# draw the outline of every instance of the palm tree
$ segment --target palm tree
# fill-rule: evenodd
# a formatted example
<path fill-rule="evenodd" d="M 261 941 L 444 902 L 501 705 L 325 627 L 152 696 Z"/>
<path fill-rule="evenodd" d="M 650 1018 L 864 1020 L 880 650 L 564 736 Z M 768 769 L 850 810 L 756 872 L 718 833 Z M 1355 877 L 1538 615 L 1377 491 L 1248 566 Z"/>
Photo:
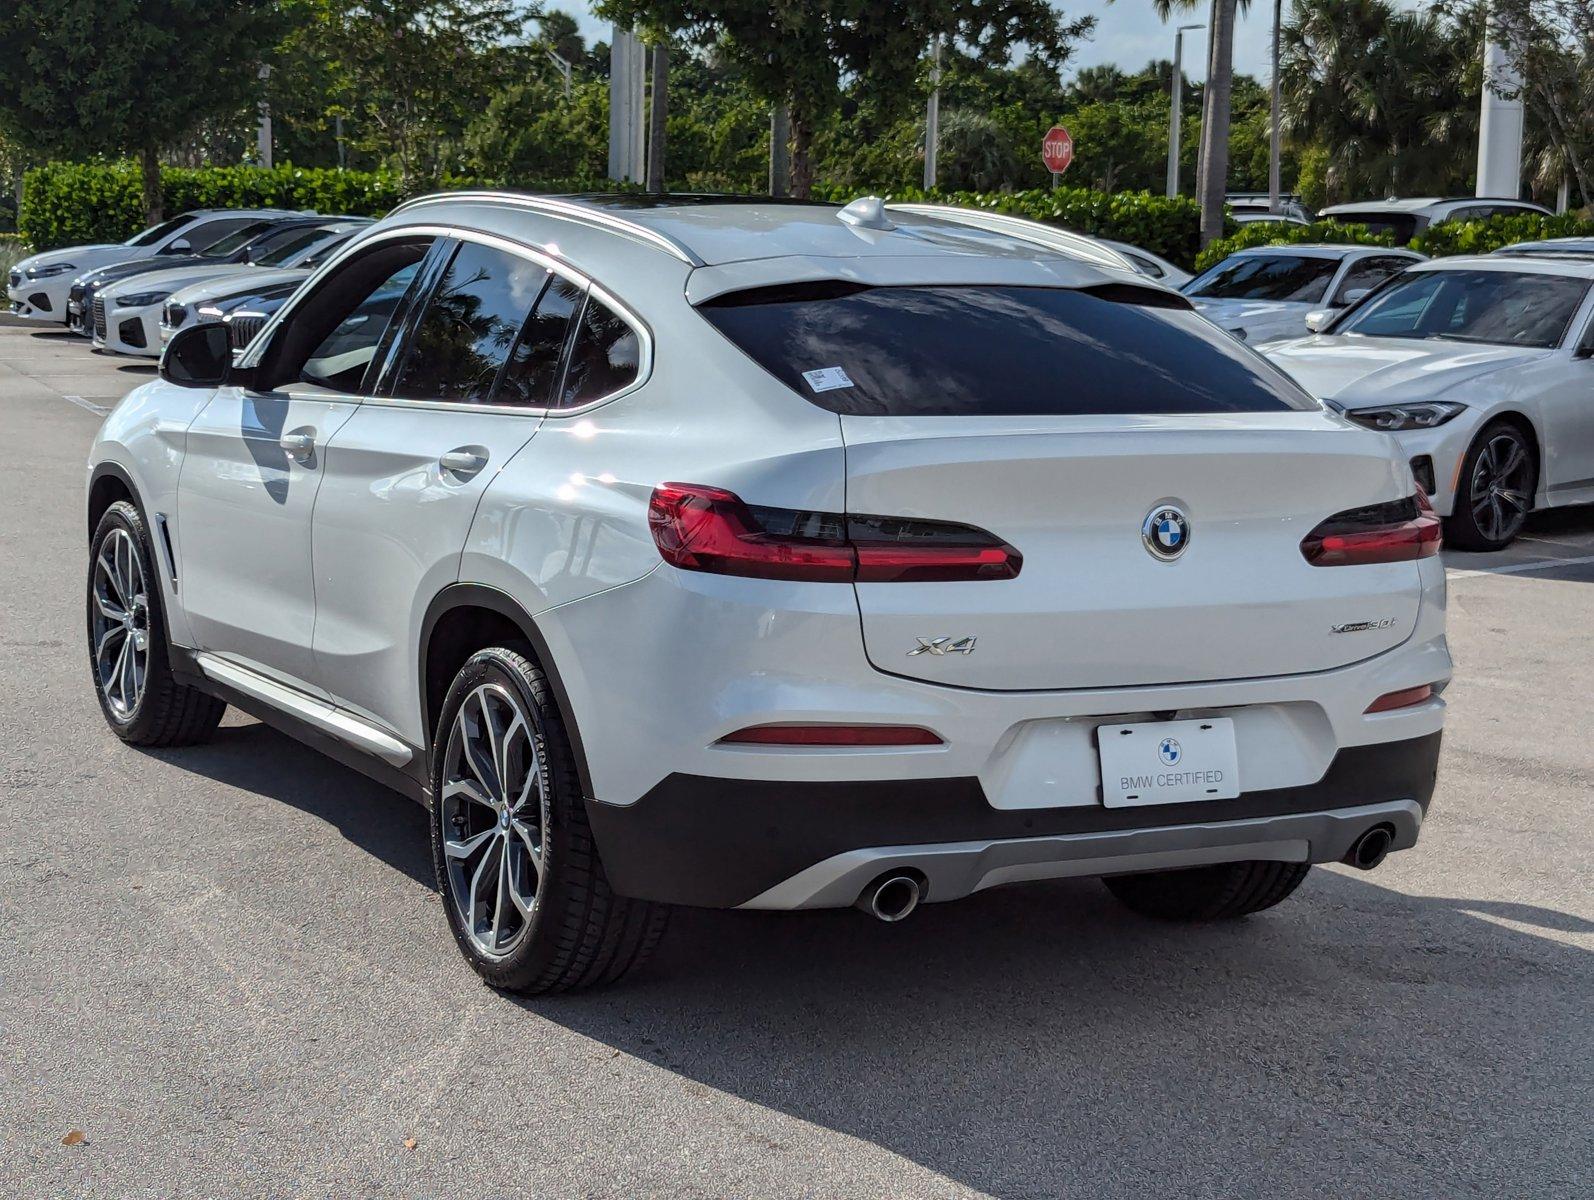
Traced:
<path fill-rule="evenodd" d="M 1284 28 L 1284 126 L 1297 140 L 1316 143 L 1328 157 L 1327 188 L 1331 199 L 1360 199 L 1366 195 L 1445 193 L 1460 189 L 1472 164 L 1467 151 L 1476 136 L 1478 76 L 1476 48 L 1482 33 L 1475 23 L 1446 24 L 1432 12 L 1413 12 L 1396 7 L 1390 0 L 1298 0 L 1294 17 Z"/>
<path fill-rule="evenodd" d="M 1228 174 L 1228 149 L 1233 81 L 1233 44 L 1237 10 L 1249 8 L 1249 0 L 1210 0 L 1208 69 L 1206 86 L 1203 91 L 1203 109 L 1198 171 L 1197 192 L 1201 207 L 1200 236 L 1203 245 L 1222 235 Z M 1152 0 L 1154 10 L 1164 23 L 1176 13 L 1197 8 L 1202 0 Z"/>

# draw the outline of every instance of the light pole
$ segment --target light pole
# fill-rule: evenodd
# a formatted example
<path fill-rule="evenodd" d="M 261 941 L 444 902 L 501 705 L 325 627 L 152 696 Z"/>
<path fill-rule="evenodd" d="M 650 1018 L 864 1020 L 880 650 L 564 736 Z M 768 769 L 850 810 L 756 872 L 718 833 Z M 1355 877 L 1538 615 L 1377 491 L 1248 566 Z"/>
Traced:
<path fill-rule="evenodd" d="M 1175 33 L 1175 45 L 1172 65 L 1170 125 L 1166 183 L 1166 193 L 1169 198 L 1175 198 L 1179 193 L 1180 141 L 1182 87 L 1182 44 L 1184 32 L 1206 28 L 1201 24 L 1191 24 L 1177 27 Z"/>
<path fill-rule="evenodd" d="M 1282 0 L 1274 0 L 1274 16 L 1271 52 L 1270 137 L 1269 176 L 1269 213 L 1281 212 L 1281 127 L 1280 40 L 1281 34 Z"/>
<path fill-rule="evenodd" d="M 931 92 L 927 102 L 926 117 L 926 134 L 923 182 L 925 190 L 933 190 L 937 184 L 939 124 L 939 89 L 941 74 L 941 38 L 938 33 L 931 40 Z"/>

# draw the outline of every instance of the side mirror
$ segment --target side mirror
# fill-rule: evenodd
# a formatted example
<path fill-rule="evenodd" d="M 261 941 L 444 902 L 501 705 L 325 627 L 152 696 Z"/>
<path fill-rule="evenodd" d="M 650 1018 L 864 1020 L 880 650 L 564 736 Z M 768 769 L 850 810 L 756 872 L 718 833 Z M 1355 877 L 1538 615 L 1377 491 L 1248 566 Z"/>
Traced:
<path fill-rule="evenodd" d="M 185 254 L 191 252 L 192 248 L 191 243 L 185 238 L 180 238 L 173 241 L 159 253 L 166 254 Z"/>
<path fill-rule="evenodd" d="M 181 328 L 171 337 L 160 359 L 159 374 L 162 379 L 177 386 L 215 388 L 227 383 L 232 372 L 232 359 L 228 329 L 222 324 L 208 323 Z"/>
<path fill-rule="evenodd" d="M 1304 318 L 1305 327 L 1312 333 L 1322 333 L 1335 318 L 1339 314 L 1333 309 L 1317 309 L 1307 313 Z"/>

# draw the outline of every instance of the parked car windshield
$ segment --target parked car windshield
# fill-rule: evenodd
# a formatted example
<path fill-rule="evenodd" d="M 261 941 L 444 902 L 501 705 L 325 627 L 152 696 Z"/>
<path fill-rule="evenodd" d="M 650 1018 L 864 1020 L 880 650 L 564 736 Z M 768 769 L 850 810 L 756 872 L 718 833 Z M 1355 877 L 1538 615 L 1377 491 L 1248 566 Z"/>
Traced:
<path fill-rule="evenodd" d="M 309 248 L 316 247 L 332 236 L 325 229 L 310 227 L 280 236 L 269 248 L 258 254 L 252 254 L 251 260 L 254 265 L 265 267 L 277 267 L 291 264 L 292 260 L 304 254 Z"/>
<path fill-rule="evenodd" d="M 721 333 L 787 386 L 821 408 L 848 415 L 1045 415 L 1195 413 L 1313 409 L 1315 402 L 1251 350 L 1195 312 L 1077 289 L 1007 286 L 872 287 L 829 281 L 754 289 L 718 297 L 698 309 Z"/>
<path fill-rule="evenodd" d="M 1428 338 L 1546 348 L 1558 346 L 1590 286 L 1587 280 L 1539 273 L 1480 270 L 1434 270 L 1415 273 L 1398 281 L 1353 314 L 1334 332 L 1374 337 Z"/>
<path fill-rule="evenodd" d="M 162 240 L 170 234 L 193 221 L 195 217 L 191 214 L 183 214 L 152 227 L 134 236 L 122 244 L 130 246 L 141 246 L 152 245 Z"/>
<path fill-rule="evenodd" d="M 1208 270 L 1182 289 L 1187 295 L 1204 298 L 1295 302 L 1311 304 L 1321 303 L 1330 280 L 1340 265 L 1338 258 L 1269 254 L 1234 256 Z"/>
<path fill-rule="evenodd" d="M 259 221 L 246 224 L 196 252 L 200 257 L 217 259 L 228 257 L 252 241 L 273 224 L 268 221 Z"/>

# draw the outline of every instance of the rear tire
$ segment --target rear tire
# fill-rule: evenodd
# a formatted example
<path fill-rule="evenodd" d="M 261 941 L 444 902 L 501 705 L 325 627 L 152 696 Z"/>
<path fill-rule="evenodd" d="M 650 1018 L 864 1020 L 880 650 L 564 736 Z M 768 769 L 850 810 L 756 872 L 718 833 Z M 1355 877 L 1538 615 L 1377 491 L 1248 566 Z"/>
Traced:
<path fill-rule="evenodd" d="M 146 525 L 137 507 L 129 501 L 117 501 L 104 513 L 92 540 L 86 595 L 89 659 L 96 694 L 107 722 L 122 741 L 141 746 L 172 747 L 208 741 L 226 710 L 225 702 L 180 683 L 171 671 L 160 582 Z"/>
<path fill-rule="evenodd" d="M 1103 883 L 1118 900 L 1137 913 L 1162 920 L 1198 922 L 1234 919 L 1269 908 L 1289 897 L 1306 878 L 1311 864 L 1294 862 L 1250 861 L 1103 878 Z"/>
<path fill-rule="evenodd" d="M 480 650 L 459 670 L 445 698 L 433 740 L 431 772 L 433 804 L 431 824 L 434 867 L 449 924 L 460 950 L 485 982 L 498 988 L 534 995 L 611 983 L 648 959 L 662 937 L 669 913 L 666 907 L 617 895 L 609 885 L 588 822 L 569 740 L 545 675 L 524 647 L 498 646 Z"/>
<path fill-rule="evenodd" d="M 1475 439 L 1463 459 L 1450 516 L 1444 523 L 1445 541 L 1455 549 L 1490 552 L 1505 548 L 1519 535 L 1531 510 L 1537 483 L 1538 462 L 1532 440 L 1518 425 L 1499 419 L 1486 426 Z"/>

